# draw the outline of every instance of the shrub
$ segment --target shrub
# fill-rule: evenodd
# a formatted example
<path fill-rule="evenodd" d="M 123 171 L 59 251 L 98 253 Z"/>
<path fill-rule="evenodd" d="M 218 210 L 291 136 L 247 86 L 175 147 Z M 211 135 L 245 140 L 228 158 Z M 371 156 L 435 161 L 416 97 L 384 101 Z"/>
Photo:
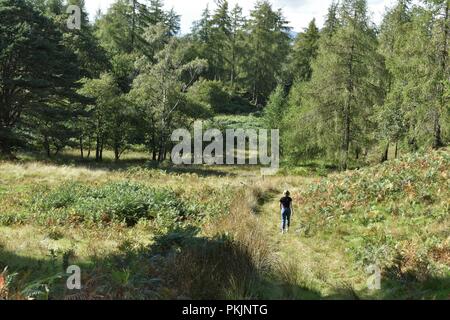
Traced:
<path fill-rule="evenodd" d="M 20 224 L 24 223 L 28 219 L 28 215 L 24 212 L 12 212 L 6 211 L 8 212 L 4 212 L 0 213 L 0 225 L 4 226 L 8 226 Z"/>
<path fill-rule="evenodd" d="M 195 101 L 201 104 L 205 104 L 210 106 L 216 113 L 221 113 L 225 112 L 229 106 L 230 102 L 230 96 L 225 89 L 223 85 L 220 81 L 216 81 L 202 80 L 193 85 L 189 91 L 188 96 L 191 101 Z"/>
<path fill-rule="evenodd" d="M 155 219 L 161 224 L 167 226 L 185 220 L 192 212 L 188 209 L 188 205 L 171 189 L 154 189 L 140 184 L 128 182 L 114 182 L 97 187 L 93 186 L 85 186 L 78 183 L 66 183 L 56 189 L 46 192 L 40 192 L 33 197 L 32 205 L 35 212 L 39 213 L 39 217 L 46 219 L 53 218 L 61 222 L 72 221 L 113 222 L 125 222 L 129 225 L 134 225 L 141 219 Z"/>

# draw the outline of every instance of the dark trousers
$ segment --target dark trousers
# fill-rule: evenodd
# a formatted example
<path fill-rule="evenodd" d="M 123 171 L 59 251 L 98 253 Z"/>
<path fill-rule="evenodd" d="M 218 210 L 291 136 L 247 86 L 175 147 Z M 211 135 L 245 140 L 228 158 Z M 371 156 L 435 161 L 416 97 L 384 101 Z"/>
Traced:
<path fill-rule="evenodd" d="M 282 230 L 285 230 L 290 227 L 291 217 L 291 209 L 289 208 L 283 208 L 281 213 L 282 219 L 282 227 L 281 225 Z"/>

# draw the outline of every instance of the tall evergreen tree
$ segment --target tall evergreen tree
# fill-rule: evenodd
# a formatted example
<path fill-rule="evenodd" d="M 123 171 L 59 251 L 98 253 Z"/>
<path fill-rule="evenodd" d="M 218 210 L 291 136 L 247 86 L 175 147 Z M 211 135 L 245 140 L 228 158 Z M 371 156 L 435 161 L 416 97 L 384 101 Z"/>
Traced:
<path fill-rule="evenodd" d="M 391 143 L 395 143 L 395 156 L 398 157 L 398 146 L 401 140 L 406 136 L 407 130 L 407 114 L 405 104 L 403 97 L 403 83 L 402 75 L 404 72 L 401 67 L 402 63 L 399 59 L 403 45 L 404 35 L 408 33 L 411 26 L 410 0 L 399 0 L 397 4 L 391 9 L 387 11 L 382 23 L 379 37 L 380 41 L 380 51 L 385 58 L 387 71 L 386 91 L 387 95 L 384 103 L 377 111 L 375 117 L 378 127 L 376 137 L 386 144 L 382 157 L 382 161 L 388 160 L 389 148 Z"/>
<path fill-rule="evenodd" d="M 361 147 L 368 147 L 370 134 L 374 125 L 368 120 L 374 110 L 374 106 L 383 103 L 383 78 L 384 66 L 382 58 L 377 52 L 377 41 L 374 29 L 371 25 L 367 13 L 367 5 L 365 0 L 344 0 L 339 9 L 339 26 L 334 35 L 322 37 L 320 41 L 318 57 L 313 64 L 313 77 L 304 90 L 304 96 L 299 114 L 294 121 L 304 122 L 303 130 L 308 133 L 312 148 L 320 147 L 329 157 L 339 160 L 341 169 L 347 169 L 351 149 L 358 155 Z M 311 124 L 315 126 L 314 130 L 310 129 Z M 313 119 L 318 122 L 310 124 Z"/>
<path fill-rule="evenodd" d="M 296 38 L 294 44 L 291 55 L 289 67 L 293 74 L 293 79 L 300 81 L 310 81 L 312 74 L 312 70 L 311 65 L 313 61 L 317 56 L 318 45 L 318 41 L 320 37 L 319 29 L 317 27 L 315 23 L 315 18 L 310 23 L 307 29 L 303 33 L 299 33 Z"/>
<path fill-rule="evenodd" d="M 0 152 L 7 154 L 11 154 L 13 147 L 17 145 L 19 129 L 24 133 L 23 120 L 32 115 L 37 116 L 45 111 L 45 106 L 51 103 L 60 102 L 74 94 L 75 81 L 80 77 L 75 55 L 63 45 L 63 37 L 58 27 L 50 18 L 46 17 L 27 2 L 22 0 L 0 0 L 0 7 L 0 62 L 0 123 Z"/>
<path fill-rule="evenodd" d="M 422 146 L 431 146 L 438 148 L 444 145 L 449 136 L 448 101 L 447 93 L 449 74 L 448 60 L 449 20 L 448 15 L 449 1 L 426 1 L 423 6 L 413 6 L 402 14 L 401 10 L 405 3 L 401 1 L 395 10 L 387 16 L 390 20 L 397 19 L 399 27 L 395 30 L 383 32 L 384 53 L 387 58 L 387 64 L 391 75 L 389 91 L 385 108 L 388 112 L 403 116 L 405 127 L 405 135 L 410 147 L 414 150 Z"/>
<path fill-rule="evenodd" d="M 229 5 L 227 0 L 217 0 L 217 8 L 214 13 L 211 20 L 211 34 L 212 40 L 208 49 L 213 51 L 212 61 L 210 61 L 210 66 L 211 70 L 214 74 L 214 80 L 220 80 L 224 81 L 228 80 L 229 74 L 230 73 L 226 71 L 230 63 L 229 59 L 231 36 L 231 18 L 229 14 Z"/>
<path fill-rule="evenodd" d="M 241 67 L 243 62 L 242 58 L 244 54 L 244 33 L 245 19 L 242 13 L 242 9 L 237 3 L 230 13 L 231 24 L 230 22 L 230 62 L 229 60 L 230 68 L 230 84 L 233 89 L 235 84 L 239 80 L 239 75 L 242 68 Z"/>
<path fill-rule="evenodd" d="M 169 27 L 168 32 L 172 35 L 178 32 L 179 26 L 179 16 L 172 10 L 167 12 L 163 10 L 163 2 L 160 0 L 152 0 L 148 6 L 144 3 L 137 0 L 117 0 L 111 6 L 106 14 L 96 21 L 97 27 L 97 36 L 101 39 L 102 43 L 109 52 L 118 53 L 131 53 L 136 51 L 147 54 L 149 45 L 143 37 L 145 29 L 159 23 L 163 23 Z"/>
<path fill-rule="evenodd" d="M 329 36 L 333 35 L 338 28 L 339 28 L 339 24 L 340 24 L 338 16 L 339 2 L 333 1 L 328 10 L 323 29 L 322 28 L 322 33 Z"/>
<path fill-rule="evenodd" d="M 192 35 L 191 35 L 194 45 L 194 55 L 202 58 L 207 60 L 209 68 L 206 70 L 202 76 L 206 77 L 208 79 L 214 79 L 215 75 L 214 68 L 210 66 L 213 64 L 214 58 L 214 52 L 210 49 L 214 40 L 212 28 L 211 12 L 208 5 L 202 12 L 200 20 L 194 22 L 192 29 Z"/>
<path fill-rule="evenodd" d="M 253 104 L 258 105 L 263 105 L 276 86 L 281 72 L 281 68 L 289 52 L 290 48 L 291 39 L 289 34 L 291 29 L 282 14 L 281 10 L 275 11 L 272 6 L 268 1 L 259 1 L 251 12 L 247 27 L 247 52 L 245 68 L 247 81 L 248 90 L 251 95 Z"/>
<path fill-rule="evenodd" d="M 282 125 L 283 114 L 284 115 L 286 111 L 286 96 L 284 88 L 282 85 L 278 85 L 274 92 L 270 95 L 268 103 L 264 111 L 264 117 L 265 123 L 268 128 L 275 129 L 280 129 Z"/>
<path fill-rule="evenodd" d="M 433 51 L 435 55 L 434 63 L 430 60 L 430 67 L 434 69 L 433 74 L 436 96 L 434 100 L 432 113 L 433 129 L 433 140 L 432 144 L 434 148 L 439 148 L 444 146 L 445 134 L 447 137 L 449 133 L 449 100 L 448 91 L 450 79 L 449 45 L 450 39 L 450 0 L 426 0 L 425 2 L 428 6 L 431 12 L 432 28 L 432 36 L 431 40 Z M 445 133 L 442 132 L 444 128 Z"/>

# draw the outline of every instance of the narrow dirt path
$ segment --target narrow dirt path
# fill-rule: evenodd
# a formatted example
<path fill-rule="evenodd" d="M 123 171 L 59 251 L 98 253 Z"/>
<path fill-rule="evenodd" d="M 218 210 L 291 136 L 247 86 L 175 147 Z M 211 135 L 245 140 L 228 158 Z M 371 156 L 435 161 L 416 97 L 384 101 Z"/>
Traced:
<path fill-rule="evenodd" d="M 319 293 L 324 298 L 352 297 L 354 293 L 353 289 L 358 289 L 358 284 L 363 280 L 354 268 L 347 254 L 343 251 L 342 243 L 335 243 L 323 237 L 314 236 L 306 237 L 303 231 L 302 216 L 302 209 L 294 205 L 294 214 L 292 220 L 291 228 L 288 234 L 281 234 L 281 216 L 279 206 L 279 199 L 281 195 L 271 194 L 271 198 L 262 205 L 260 213 L 261 217 L 260 221 L 273 246 L 277 260 L 285 263 L 290 273 L 289 278 L 296 281 L 299 286 L 306 288 Z M 289 189 L 296 192 L 300 186 L 295 186 L 298 187 Z M 308 180 L 304 180 L 306 185 Z"/>

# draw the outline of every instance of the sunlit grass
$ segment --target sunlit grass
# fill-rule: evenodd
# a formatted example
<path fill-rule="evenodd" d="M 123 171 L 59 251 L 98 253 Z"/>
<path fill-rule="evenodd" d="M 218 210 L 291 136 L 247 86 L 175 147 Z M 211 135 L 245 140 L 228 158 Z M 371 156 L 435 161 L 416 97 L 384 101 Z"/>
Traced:
<path fill-rule="evenodd" d="M 257 166 L 198 166 L 190 167 L 154 166 L 144 159 L 117 167 L 113 162 L 104 164 L 73 162 L 63 166 L 57 162 L 26 159 L 19 162 L 0 162 L 0 269 L 8 265 L 10 272 L 17 272 L 15 298 L 26 298 L 19 289 L 32 282 L 41 281 L 63 271 L 64 263 L 78 264 L 85 270 L 84 279 L 88 284 L 82 293 L 85 298 L 155 298 L 174 299 L 179 297 L 208 298 L 324 299 L 387 298 L 445 298 L 448 294 L 450 256 L 448 176 L 448 151 L 391 162 L 382 166 L 343 174 L 329 174 L 327 178 L 318 177 L 310 167 L 305 175 L 290 175 L 287 171 L 273 177 L 262 177 Z M 144 219 L 132 226 L 120 221 L 95 221 L 43 224 L 40 216 L 49 213 L 31 208 L 32 199 L 41 192 L 59 193 L 63 184 L 76 183 L 93 189 L 125 181 L 132 182 L 147 188 L 169 188 L 199 213 L 198 219 L 162 224 L 158 220 Z M 383 270 L 383 291 L 368 291 L 365 263 L 374 257 L 371 248 L 386 246 L 385 264 L 381 265 Z M 293 223 L 289 235 L 280 235 L 280 219 L 278 199 L 286 188 L 292 192 L 295 202 Z M 63 280 L 51 285 L 52 298 L 62 298 L 74 294 L 63 290 Z M 395 189 L 402 176 L 409 176 L 413 184 L 405 184 L 405 191 Z M 377 192 L 376 183 L 384 183 L 386 178 L 393 183 Z M 401 260 L 390 260 L 397 253 L 401 254 Z M 211 291 L 203 291 L 204 285 L 211 286 Z M 211 270 L 218 272 L 211 279 Z M 219 260 L 217 249 L 223 253 Z M 151 278 L 153 284 L 144 284 Z M 229 265 L 230 258 L 237 262 Z"/>

